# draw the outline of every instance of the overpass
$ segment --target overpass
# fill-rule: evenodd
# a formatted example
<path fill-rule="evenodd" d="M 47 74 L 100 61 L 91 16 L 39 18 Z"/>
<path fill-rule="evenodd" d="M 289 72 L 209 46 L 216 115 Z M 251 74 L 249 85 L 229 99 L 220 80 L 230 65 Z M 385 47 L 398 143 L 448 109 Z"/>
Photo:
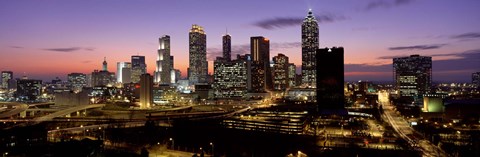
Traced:
<path fill-rule="evenodd" d="M 61 117 L 75 112 L 84 110 L 89 109 L 96 108 L 100 108 L 105 106 L 105 104 L 90 104 L 88 105 L 84 105 L 76 106 L 62 110 L 55 112 L 45 116 L 34 119 L 33 120 L 34 123 L 39 123 L 45 121 L 50 121 L 54 119 L 52 118 Z"/>
<path fill-rule="evenodd" d="M 28 109 L 29 106 L 27 104 L 15 102 L 10 102 L 6 103 L 4 102 L 0 102 L 0 105 L 7 105 L 14 106 L 14 109 L 12 110 L 7 111 L 0 113 L 0 118 L 9 118 L 13 116 L 15 116 L 23 112 Z"/>

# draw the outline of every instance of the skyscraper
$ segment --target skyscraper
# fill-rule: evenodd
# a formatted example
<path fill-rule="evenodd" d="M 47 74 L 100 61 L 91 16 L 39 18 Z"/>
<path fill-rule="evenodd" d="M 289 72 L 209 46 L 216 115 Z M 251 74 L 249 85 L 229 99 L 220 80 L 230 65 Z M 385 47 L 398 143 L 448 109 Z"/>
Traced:
<path fill-rule="evenodd" d="M 332 48 L 318 49 L 316 53 L 316 64 L 318 68 L 316 72 L 316 81 L 317 101 L 319 110 L 340 109 L 344 107 L 344 50 L 342 46 L 338 48 L 334 47 Z"/>
<path fill-rule="evenodd" d="M 289 58 L 283 54 L 281 53 L 277 54 L 279 55 L 273 57 L 274 66 L 273 69 L 273 85 L 274 83 L 273 89 L 276 90 L 286 90 L 289 86 L 289 74 L 288 76 L 289 68 Z"/>
<path fill-rule="evenodd" d="M 288 83 L 290 88 L 296 86 L 296 82 L 295 84 L 296 78 L 296 68 L 295 64 L 291 63 L 289 63 L 288 68 Z"/>
<path fill-rule="evenodd" d="M 268 39 L 261 36 L 257 36 L 255 37 L 251 37 L 250 45 L 252 61 L 251 76 L 252 77 L 251 84 L 251 91 L 254 92 L 265 92 L 265 89 L 266 91 L 268 85 L 272 83 L 272 80 L 269 62 L 269 41 Z"/>
<path fill-rule="evenodd" d="M 156 69 L 154 75 L 155 79 L 154 80 L 155 83 L 164 84 L 170 84 L 171 82 L 171 66 L 170 45 L 170 36 L 166 35 L 165 35 L 160 38 L 159 37 L 159 42 L 158 55 L 156 63 Z"/>
<path fill-rule="evenodd" d="M 131 56 L 131 62 L 132 66 L 131 75 L 131 79 L 130 81 L 134 83 L 138 83 L 140 81 L 140 77 L 141 75 L 146 73 L 146 67 L 145 60 L 145 56 Z"/>
<path fill-rule="evenodd" d="M 92 76 L 91 80 L 92 82 L 92 86 L 104 86 L 113 85 L 116 79 L 115 78 L 115 73 L 109 72 L 107 68 L 107 63 L 105 59 L 104 58 L 102 69 L 104 70 L 94 70 L 91 75 Z"/>
<path fill-rule="evenodd" d="M 432 79 L 432 57 L 429 57 L 417 55 L 412 55 L 408 57 L 393 58 L 394 80 L 396 84 L 396 88 L 400 93 L 401 96 L 421 96 L 430 92 L 430 90 Z"/>
<path fill-rule="evenodd" d="M 85 87 L 87 84 L 87 78 L 86 74 L 80 73 L 72 73 L 68 74 L 68 84 L 70 85 L 70 89 L 75 92 L 79 92 L 82 91 L 83 87 Z"/>
<path fill-rule="evenodd" d="M 206 55 L 206 35 L 204 31 L 203 27 L 194 24 L 190 30 L 189 35 L 189 60 L 188 77 L 190 84 L 205 83 L 207 82 L 208 69 L 208 65 Z"/>
<path fill-rule="evenodd" d="M 10 82 L 13 78 L 13 72 L 11 71 L 2 71 L 1 74 L 1 88 L 5 89 L 9 89 L 11 87 Z"/>
<path fill-rule="evenodd" d="M 225 34 L 222 38 L 223 44 L 223 58 L 228 61 L 232 60 L 231 59 L 231 36 L 229 34 Z"/>
<path fill-rule="evenodd" d="M 142 109 L 146 109 L 150 108 L 153 104 L 153 78 L 150 74 L 146 73 L 147 74 L 142 74 L 140 78 L 140 108 Z"/>
<path fill-rule="evenodd" d="M 307 15 L 303 21 L 301 30 L 302 32 L 302 80 L 303 84 L 308 86 L 315 87 L 316 79 L 316 72 L 317 68 L 316 63 L 316 52 L 319 46 L 319 31 L 318 24 L 315 17 L 310 9 Z"/>
<path fill-rule="evenodd" d="M 104 57 L 104 60 L 102 64 L 103 64 L 102 70 L 104 71 L 108 71 L 107 60 L 106 62 L 106 57 Z"/>
<path fill-rule="evenodd" d="M 122 83 L 129 83 L 131 75 L 130 77 L 131 66 L 132 66 L 130 62 L 117 62 L 117 82 Z"/>

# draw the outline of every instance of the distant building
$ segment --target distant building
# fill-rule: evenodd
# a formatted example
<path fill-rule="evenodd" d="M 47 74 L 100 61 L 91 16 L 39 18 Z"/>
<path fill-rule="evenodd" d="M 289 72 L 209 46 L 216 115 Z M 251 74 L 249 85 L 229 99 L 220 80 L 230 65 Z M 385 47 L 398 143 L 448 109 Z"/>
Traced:
<path fill-rule="evenodd" d="M 117 62 L 117 81 L 115 82 L 122 83 L 129 83 L 131 78 L 131 66 L 132 66 L 130 62 Z"/>
<path fill-rule="evenodd" d="M 159 42 L 158 55 L 156 63 L 156 69 L 154 75 L 154 82 L 160 84 L 170 84 L 171 82 L 171 70 L 172 66 L 171 61 L 172 57 L 170 55 L 170 37 L 171 36 L 165 35 L 160 38 L 159 37 Z"/>
<path fill-rule="evenodd" d="M 316 53 L 316 64 L 318 68 L 316 71 L 316 81 L 317 101 L 320 112 L 325 109 L 327 110 L 332 109 L 340 109 L 344 108 L 344 50 L 342 46 L 338 48 L 334 47 L 332 48 L 318 49 Z"/>
<path fill-rule="evenodd" d="M 146 73 L 148 74 L 142 74 L 140 78 L 140 108 L 143 109 L 147 109 L 153 106 L 153 78 L 150 74 Z"/>
<path fill-rule="evenodd" d="M 194 24 L 190 30 L 189 35 L 189 61 L 188 76 L 189 82 L 193 85 L 199 83 L 206 83 L 207 81 L 208 69 L 208 65 L 206 51 L 206 35 L 204 31 L 203 27 Z"/>
<path fill-rule="evenodd" d="M 472 84 L 476 85 L 478 89 L 479 87 L 480 89 L 480 72 L 474 72 L 476 73 L 472 73 Z"/>
<path fill-rule="evenodd" d="M 35 101 L 42 93 L 42 80 L 26 79 L 21 79 L 17 80 L 17 94 L 16 92 L 17 98 L 21 101 Z"/>
<path fill-rule="evenodd" d="M 248 77 L 247 73 L 249 69 L 249 61 L 247 60 L 238 59 L 231 61 L 221 57 L 218 57 L 214 62 L 214 79 L 213 83 L 214 97 L 222 99 L 223 98 L 242 98 L 246 95 L 248 86 L 247 87 Z"/>
<path fill-rule="evenodd" d="M 131 73 L 131 77 L 130 81 L 134 83 L 138 83 L 140 81 L 140 77 L 141 75 L 146 73 L 146 66 L 147 66 L 145 62 L 145 56 L 131 56 L 131 62 L 132 66 Z"/>
<path fill-rule="evenodd" d="M 309 10 L 308 14 L 303 21 L 301 29 L 302 35 L 302 80 L 303 84 L 308 86 L 315 87 L 316 79 L 316 72 L 317 68 L 316 61 L 316 52 L 319 47 L 319 29 L 318 24 L 311 10 Z M 324 68 L 323 66 L 318 68 Z"/>
<path fill-rule="evenodd" d="M 269 58 L 270 58 L 269 52 L 270 54 L 269 47 L 269 41 L 268 39 L 261 36 L 256 36 L 258 37 L 251 37 L 250 44 L 251 53 L 250 54 L 252 58 L 251 77 L 252 78 L 251 83 L 251 92 L 256 93 L 260 93 L 265 92 L 267 88 L 273 86 L 272 81 Z"/>
<path fill-rule="evenodd" d="M 296 85 L 296 68 L 295 64 L 291 63 L 289 63 L 288 68 L 288 84 L 289 88 L 295 87 Z"/>
<path fill-rule="evenodd" d="M 13 72 L 11 71 L 2 71 L 1 74 L 1 84 L 0 84 L 2 89 L 9 89 L 13 86 L 11 85 L 10 84 L 10 83 L 13 78 Z"/>
<path fill-rule="evenodd" d="M 73 92 L 69 92 L 67 91 L 68 92 L 63 92 L 55 93 L 55 105 L 73 105 L 71 106 L 85 105 L 90 104 L 89 96 L 87 91 L 83 91 L 78 93 Z"/>
<path fill-rule="evenodd" d="M 273 89 L 276 90 L 282 91 L 286 90 L 289 86 L 289 58 L 283 54 L 282 55 L 281 53 L 276 56 L 273 57 L 274 66 L 273 69 Z"/>
<path fill-rule="evenodd" d="M 87 85 L 87 75 L 82 73 L 71 73 L 67 76 L 69 87 L 70 85 L 70 90 L 75 91 L 73 92 L 78 92 L 82 91 L 83 87 L 86 87 Z"/>
<path fill-rule="evenodd" d="M 223 50 L 223 58 L 228 61 L 232 60 L 231 59 L 231 36 L 229 34 L 225 34 L 222 38 L 223 48 L 222 46 Z"/>
<path fill-rule="evenodd" d="M 396 88 L 399 92 L 401 96 L 420 96 L 424 94 L 430 93 L 430 89 L 432 84 L 432 57 L 429 57 L 417 55 L 412 55 L 408 57 L 393 58 L 394 79 L 395 85 L 396 83 Z"/>

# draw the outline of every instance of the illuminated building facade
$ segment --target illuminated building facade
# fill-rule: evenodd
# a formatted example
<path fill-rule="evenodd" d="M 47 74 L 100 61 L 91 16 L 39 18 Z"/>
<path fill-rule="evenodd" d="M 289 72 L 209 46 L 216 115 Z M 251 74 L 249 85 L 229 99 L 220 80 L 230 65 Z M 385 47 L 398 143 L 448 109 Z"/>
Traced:
<path fill-rule="evenodd" d="M 153 78 L 150 74 L 146 73 L 148 74 L 142 74 L 140 78 L 140 108 L 143 109 L 147 109 L 153 106 Z"/>
<path fill-rule="evenodd" d="M 396 88 L 399 92 L 401 96 L 420 96 L 424 94 L 430 93 L 430 89 L 432 81 L 432 58 L 424 56 L 416 55 L 412 55 L 408 57 L 393 58 L 393 63 L 394 81 L 396 85 Z"/>
<path fill-rule="evenodd" d="M 268 39 L 261 36 L 256 36 L 258 37 L 251 37 L 250 44 L 251 48 L 251 52 L 250 54 L 252 58 L 251 77 L 252 78 L 251 83 L 251 92 L 258 93 L 260 93 L 265 92 L 269 85 L 273 86 L 272 84 L 272 80 L 269 59 L 269 41 Z"/>
<path fill-rule="evenodd" d="M 308 14 L 303 21 L 301 30 L 302 34 L 302 82 L 303 84 L 311 87 L 315 87 L 316 79 L 316 72 L 317 68 L 316 63 L 316 52 L 319 46 L 319 29 L 318 24 L 311 10 L 309 10 Z M 325 67 L 319 67 L 322 68 L 327 68 Z"/>
<path fill-rule="evenodd" d="M 283 54 L 282 55 L 281 53 L 276 56 L 273 57 L 274 66 L 273 67 L 273 89 L 276 90 L 282 91 L 287 89 L 289 86 L 289 58 Z"/>
<path fill-rule="evenodd" d="M 247 93 L 248 85 L 248 73 L 250 62 L 249 60 L 238 58 L 236 60 L 230 61 L 222 57 L 218 57 L 214 63 L 214 80 L 213 84 L 214 96 L 216 98 L 240 98 L 244 97 Z"/>
<path fill-rule="evenodd" d="M 194 24 L 190 30 L 189 35 L 189 60 L 188 77 L 190 84 L 205 83 L 207 82 L 208 69 L 208 65 L 206 55 L 206 35 L 204 31 L 203 27 Z"/>
<path fill-rule="evenodd" d="M 10 85 L 10 83 L 13 78 L 13 72 L 11 71 L 2 71 L 1 74 L 1 84 L 0 84 L 2 89 L 8 89 L 12 87 L 12 85 Z"/>
<path fill-rule="evenodd" d="M 317 94 L 316 96 L 319 110 L 326 109 L 340 109 L 344 107 L 344 51 L 343 47 L 335 47 L 331 48 L 318 49 L 316 53 L 317 62 L 316 64 L 318 68 L 316 72 L 316 81 L 317 89 L 316 87 Z"/>
<path fill-rule="evenodd" d="M 18 80 L 17 81 L 17 98 L 21 101 L 33 101 L 37 99 L 42 93 L 42 80 L 26 79 L 20 79 Z"/>
<path fill-rule="evenodd" d="M 145 62 L 145 56 L 131 56 L 131 62 L 132 66 L 131 71 L 131 77 L 130 81 L 134 83 L 138 83 L 140 81 L 140 77 L 141 75 L 146 73 L 146 66 L 147 66 Z"/>
<path fill-rule="evenodd" d="M 478 89 L 479 87 L 480 89 L 480 72 L 474 72 L 476 73 L 472 73 L 472 84 L 476 85 Z"/>
<path fill-rule="evenodd" d="M 102 68 L 104 70 L 98 71 L 99 70 L 94 70 L 91 75 L 92 75 L 92 80 L 91 78 L 92 84 L 92 86 L 110 86 L 114 84 L 116 80 L 115 75 L 115 73 L 109 72 L 107 69 L 107 64 L 106 60 L 104 60 Z"/>
<path fill-rule="evenodd" d="M 164 84 L 170 84 L 171 82 L 171 70 L 172 68 L 170 52 L 170 36 L 166 35 L 162 36 L 164 37 L 159 38 L 159 46 L 157 59 L 156 64 L 156 69 L 154 75 L 154 81 L 155 83 Z"/>
<path fill-rule="evenodd" d="M 70 85 L 70 90 L 75 91 L 73 92 L 78 92 L 82 91 L 83 87 L 86 87 L 87 83 L 87 75 L 82 73 L 71 73 L 67 76 L 69 87 Z"/>
<path fill-rule="evenodd" d="M 289 63 L 288 68 L 288 85 L 290 88 L 296 86 L 296 68 L 295 64 L 291 63 Z"/>
<path fill-rule="evenodd" d="M 117 82 L 120 83 L 128 83 L 130 82 L 131 74 L 131 66 L 132 66 L 130 62 L 117 62 Z"/>

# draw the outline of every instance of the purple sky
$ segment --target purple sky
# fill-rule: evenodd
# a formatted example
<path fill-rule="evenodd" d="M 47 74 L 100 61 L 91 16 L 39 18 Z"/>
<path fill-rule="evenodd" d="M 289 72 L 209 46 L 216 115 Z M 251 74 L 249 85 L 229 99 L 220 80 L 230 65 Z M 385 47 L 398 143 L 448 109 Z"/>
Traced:
<path fill-rule="evenodd" d="M 166 34 L 171 36 L 172 52 L 175 57 L 175 67 L 185 75 L 188 64 L 188 31 L 193 23 L 204 27 L 207 34 L 208 57 L 211 71 L 213 58 L 221 53 L 221 38 L 227 28 L 232 38 L 233 54 L 249 53 L 249 37 L 261 35 L 271 39 L 271 58 L 281 52 L 286 54 L 298 67 L 301 63 L 300 32 L 300 22 L 305 16 L 309 8 L 313 9 L 320 24 L 320 47 L 345 46 L 346 80 L 392 81 L 391 57 L 415 54 L 433 56 L 433 81 L 453 81 L 470 82 L 472 73 L 480 70 L 480 1 L 476 0 L 309 0 L 276 0 L 268 1 L 248 0 L 236 1 L 214 0 L 205 1 L 183 0 L 167 1 L 145 0 L 17 0 L 15 1 L 0 1 L 0 70 L 14 71 L 15 78 L 25 74 L 31 78 L 48 80 L 57 77 L 65 78 L 67 73 L 76 72 L 89 73 L 95 69 L 100 69 L 103 57 L 107 57 L 110 71 L 115 71 L 117 61 L 129 61 L 131 55 L 145 55 L 147 59 L 148 73 L 154 72 L 158 37 Z"/>

